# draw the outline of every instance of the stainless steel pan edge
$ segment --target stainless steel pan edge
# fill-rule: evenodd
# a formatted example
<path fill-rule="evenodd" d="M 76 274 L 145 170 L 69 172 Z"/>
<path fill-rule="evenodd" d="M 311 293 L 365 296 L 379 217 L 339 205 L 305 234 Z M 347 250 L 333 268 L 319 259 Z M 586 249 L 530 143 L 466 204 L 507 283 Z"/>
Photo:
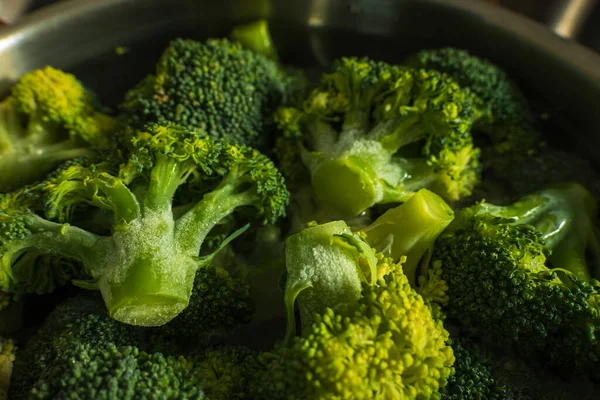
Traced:
<path fill-rule="evenodd" d="M 115 98 L 152 68 L 153 62 L 165 43 L 171 38 L 181 36 L 201 38 L 213 35 L 224 35 L 234 23 L 261 17 L 272 19 L 275 39 L 283 50 L 284 60 L 325 63 L 335 57 L 346 54 L 376 55 L 393 61 L 401 59 L 404 54 L 423 47 L 449 45 L 464 47 L 499 63 L 523 86 L 527 93 L 545 103 L 553 115 L 560 115 L 560 121 L 581 146 L 590 149 L 600 144 L 597 133 L 600 123 L 600 55 L 574 42 L 560 38 L 542 25 L 510 11 L 470 0 L 195 0 L 79 0 L 60 3 L 37 12 L 0 32 L 0 95 L 19 76 L 28 70 L 49 64 L 75 72 L 104 98 L 114 94 Z M 124 56 L 115 55 L 114 48 L 120 45 L 129 46 L 132 51 Z"/>

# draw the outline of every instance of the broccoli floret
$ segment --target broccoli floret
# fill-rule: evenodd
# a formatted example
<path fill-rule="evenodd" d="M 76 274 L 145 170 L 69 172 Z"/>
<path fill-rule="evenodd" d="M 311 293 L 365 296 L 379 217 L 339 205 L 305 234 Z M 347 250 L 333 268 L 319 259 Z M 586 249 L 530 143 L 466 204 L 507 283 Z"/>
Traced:
<path fill-rule="evenodd" d="M 509 400 L 518 398 L 505 383 L 494 375 L 492 355 L 470 340 L 452 338 L 452 347 L 455 358 L 455 362 L 453 366 L 454 372 L 449 379 L 448 384 L 441 392 L 441 400 Z"/>
<path fill-rule="evenodd" d="M 413 290 L 402 272 L 401 265 L 377 253 L 357 235 L 352 233 L 343 221 L 313 226 L 288 238 L 286 248 L 287 283 L 285 297 L 289 312 L 288 329 L 285 345 L 261 356 L 263 370 L 257 374 L 250 388 L 255 398 L 284 399 L 308 399 L 436 398 L 441 387 L 445 386 L 454 359 L 451 348 L 447 344 L 448 332 L 434 320 L 422 297 Z M 300 308 L 302 335 L 296 337 L 296 326 L 293 314 L 293 306 L 295 302 Z"/>
<path fill-rule="evenodd" d="M 343 58 L 336 61 L 331 72 L 323 76 L 319 87 L 311 92 L 300 108 L 287 107 L 278 109 L 276 119 L 282 136 L 288 138 L 300 149 L 303 163 L 308 168 L 316 198 L 330 212 L 343 217 L 354 216 L 376 204 L 404 202 L 420 188 L 427 188 L 452 201 L 470 195 L 478 180 L 479 151 L 473 146 L 470 131 L 474 119 L 473 96 L 463 90 L 449 77 L 435 71 L 406 69 L 367 59 Z"/>
<path fill-rule="evenodd" d="M 445 233 L 438 238 L 429 267 L 441 270 L 441 276 L 448 285 L 448 303 L 445 309 L 449 317 L 466 327 L 474 329 L 480 336 L 505 349 L 514 349 L 518 354 L 535 359 L 564 373 L 596 374 L 600 352 L 600 343 L 596 337 L 600 327 L 600 283 L 592 278 L 600 254 L 596 230 L 593 224 L 596 217 L 595 199 L 581 185 L 565 182 L 526 196 L 509 206 L 497 206 L 483 202 L 461 211 Z"/>
<path fill-rule="evenodd" d="M 284 215 L 289 196 L 281 176 L 269 159 L 252 148 L 219 142 L 197 132 L 174 126 L 155 126 L 143 131 L 130 131 L 131 154 L 123 164 L 111 159 L 93 165 L 71 164 L 39 185 L 45 199 L 47 216 L 61 219 L 80 203 L 113 212 L 112 234 L 108 236 L 99 235 L 66 223 L 49 221 L 16 201 L 6 201 L 0 211 L 0 240 L 1 290 L 9 291 L 19 286 L 10 270 L 28 250 L 67 257 L 79 261 L 92 280 L 78 283 L 87 288 L 98 288 L 102 293 L 111 317 L 123 322 L 136 325 L 157 326 L 167 323 L 187 307 L 198 269 L 208 264 L 214 254 L 198 257 L 204 240 L 215 225 L 236 211 L 240 218 L 250 218 L 264 224 L 272 223 Z M 178 191 L 197 193 L 193 201 L 186 205 L 187 211 L 175 219 L 172 202 Z M 235 232 L 223 244 L 239 234 L 243 229 Z"/>
<path fill-rule="evenodd" d="M 526 153 L 497 153 L 489 157 L 490 169 L 494 176 L 505 182 L 518 194 L 523 195 L 541 189 L 546 186 L 557 182 L 570 181 L 576 182 L 585 186 L 596 196 L 600 195 L 599 178 L 591 163 L 574 154 L 546 146 L 539 146 L 533 151 Z"/>
<path fill-rule="evenodd" d="M 45 67 L 28 73 L 22 76 L 12 89 L 10 96 L 0 103 L 0 191 L 5 192 L 30 183 L 41 178 L 60 162 L 73 158 L 93 154 L 91 149 L 107 147 L 110 143 L 109 134 L 118 127 L 114 119 L 99 111 L 93 96 L 74 76 L 50 67 Z"/>
<path fill-rule="evenodd" d="M 229 41 L 225 39 L 214 39 L 203 42 L 179 39 L 171 42 L 156 65 L 156 72 L 126 94 L 125 100 L 120 107 L 124 118 L 129 124 L 137 128 L 142 128 L 149 123 L 175 123 L 190 129 L 198 129 L 213 138 L 226 139 L 232 143 L 256 146 L 266 139 L 265 131 L 271 112 L 285 99 L 286 77 L 277 63 L 242 47 L 240 43 Z"/>

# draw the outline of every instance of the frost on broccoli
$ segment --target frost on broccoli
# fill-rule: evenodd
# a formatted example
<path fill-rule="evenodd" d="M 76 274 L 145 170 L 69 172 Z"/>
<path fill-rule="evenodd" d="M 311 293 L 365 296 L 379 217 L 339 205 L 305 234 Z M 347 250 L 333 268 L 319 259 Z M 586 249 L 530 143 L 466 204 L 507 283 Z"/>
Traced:
<path fill-rule="evenodd" d="M 519 354 L 538 360 L 564 374 L 581 373 L 596 376 L 600 351 L 598 336 L 600 329 L 600 284 L 595 279 L 600 253 L 597 230 L 593 224 L 597 215 L 595 199 L 579 184 L 565 183 L 552 186 L 526 196 L 507 206 L 498 206 L 483 202 L 461 211 L 445 233 L 437 241 L 429 268 L 441 271 L 441 277 L 448 285 L 448 303 L 445 309 L 449 318 L 475 330 L 479 336 L 507 349 L 513 349 Z"/>
<path fill-rule="evenodd" d="M 456 200 L 469 195 L 478 181 L 479 152 L 473 145 L 470 130 L 476 117 L 471 93 L 463 90 L 449 77 L 432 70 L 406 69 L 367 59 L 343 58 L 336 61 L 331 72 L 323 76 L 319 87 L 310 93 L 300 108 L 281 108 L 276 116 L 281 135 L 294 142 L 300 149 L 303 163 L 309 171 L 315 195 L 324 207 L 344 217 L 356 215 L 375 204 L 404 202 L 420 188 L 428 188 L 448 200 Z"/>
<path fill-rule="evenodd" d="M 55 222 L 43 218 L 26 205 L 0 207 L 0 289 L 10 291 L 22 285 L 11 271 L 30 251 L 57 255 L 79 261 L 90 279 L 78 284 L 88 288 L 98 288 L 102 293 L 111 317 L 130 324 L 150 326 L 163 325 L 181 312 L 188 304 L 197 270 L 210 262 L 213 253 L 199 257 L 203 242 L 214 226 L 235 213 L 237 219 L 255 221 L 259 224 L 271 224 L 284 215 L 289 195 L 280 174 L 268 158 L 252 148 L 216 141 L 200 133 L 175 126 L 156 126 L 143 131 L 129 131 L 130 154 L 123 163 L 118 157 L 94 164 L 70 163 L 39 185 L 46 208 L 45 215 L 63 221 L 80 205 L 92 206 L 112 213 L 112 233 L 107 236 L 94 233 L 64 222 Z M 186 211 L 175 215 L 173 203 L 181 193 L 186 202 L 178 205 Z M 241 227 L 224 241 L 224 245 L 242 232 Z"/>
<path fill-rule="evenodd" d="M 412 289 L 400 265 L 376 252 L 341 221 L 337 221 L 308 228 L 288 239 L 286 253 L 288 275 L 285 296 L 289 312 L 287 343 L 260 357 L 265 372 L 258 375 L 250 389 L 256 398 L 285 399 L 307 399 L 437 398 L 441 387 L 446 385 L 454 358 L 451 348 L 447 345 L 448 333 L 433 317 L 423 298 Z M 293 310 L 296 302 L 300 309 L 301 335 L 297 336 Z"/>
<path fill-rule="evenodd" d="M 22 76 L 12 89 L 10 95 L 0 103 L 0 191 L 12 190 L 41 178 L 59 163 L 69 159 L 92 154 L 92 150 L 107 147 L 110 143 L 110 135 L 117 127 L 116 121 L 99 109 L 93 96 L 74 76 L 50 67 L 45 67 L 28 73 Z"/>

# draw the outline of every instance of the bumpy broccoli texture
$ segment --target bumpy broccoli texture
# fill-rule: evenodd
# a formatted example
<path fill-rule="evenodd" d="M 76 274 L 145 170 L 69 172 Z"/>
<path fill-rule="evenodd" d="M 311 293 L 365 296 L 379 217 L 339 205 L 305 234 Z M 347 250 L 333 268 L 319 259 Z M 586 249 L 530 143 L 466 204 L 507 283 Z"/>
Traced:
<path fill-rule="evenodd" d="M 111 116 L 84 84 L 68 73 L 47 67 L 24 74 L 0 105 L 0 400 L 82 399 L 131 400 L 591 400 L 600 398 L 600 240 L 596 197 L 600 189 L 593 159 L 552 147 L 544 135 L 554 132 L 552 115 L 524 96 L 515 79 L 491 61 L 459 48 L 425 49 L 397 64 L 363 56 L 343 56 L 313 69 L 283 64 L 289 54 L 302 54 L 302 48 L 277 49 L 275 45 L 295 40 L 270 29 L 265 19 L 234 26 L 227 38 L 171 40 L 154 66 L 153 72 L 118 100 L 118 114 Z M 571 141 L 572 132 L 564 132 L 563 142 Z"/>
<path fill-rule="evenodd" d="M 445 233 L 437 241 L 431 261 L 431 269 L 441 269 L 441 276 L 448 284 L 448 302 L 446 308 L 449 317 L 477 330 L 482 337 L 498 345 L 527 355 L 568 374 L 577 371 L 584 374 L 596 375 L 600 351 L 597 333 L 600 329 L 600 284 L 592 277 L 595 272 L 589 266 L 597 266 L 600 253 L 597 231 L 593 224 L 596 217 L 596 203 L 587 190 L 578 184 L 565 183 L 553 186 L 524 197 L 509 206 L 497 206 L 483 202 L 461 211 Z"/>
<path fill-rule="evenodd" d="M 0 193 L 30 183 L 41 178 L 59 163 L 72 158 L 93 154 L 92 149 L 107 147 L 110 142 L 110 135 L 117 127 L 117 121 L 104 113 L 92 94 L 72 75 L 51 67 L 47 67 L 24 74 L 13 87 L 9 96 L 0 103 Z"/>

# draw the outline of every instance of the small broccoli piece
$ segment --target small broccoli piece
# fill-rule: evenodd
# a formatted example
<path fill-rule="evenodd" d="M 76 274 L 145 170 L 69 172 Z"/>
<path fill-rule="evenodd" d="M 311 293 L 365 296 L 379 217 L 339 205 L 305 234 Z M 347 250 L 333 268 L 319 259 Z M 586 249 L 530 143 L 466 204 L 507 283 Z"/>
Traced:
<path fill-rule="evenodd" d="M 202 360 L 198 362 L 197 368 L 204 380 L 204 391 L 207 397 L 212 400 L 240 400 L 250 398 L 248 392 L 251 380 L 260 366 L 258 359 L 258 353 L 243 347 L 233 346 L 222 346 L 224 347 L 214 348 L 206 351 Z"/>
<path fill-rule="evenodd" d="M 197 372 L 193 359 L 166 357 L 159 353 L 151 354 L 140 351 L 137 346 L 138 336 L 131 326 L 119 323 L 107 316 L 100 295 L 81 295 L 67 301 L 55 309 L 39 332 L 27 345 L 15 364 L 15 379 L 10 392 L 11 398 L 20 399 L 32 398 L 41 399 L 81 398 L 134 399 L 205 399 L 201 388 L 202 378 Z"/>
<path fill-rule="evenodd" d="M 116 121 L 99 110 L 91 93 L 72 75 L 50 67 L 46 67 L 28 73 L 22 76 L 12 89 L 10 96 L 0 103 L 0 191 L 3 192 L 23 186 L 41 178 L 60 162 L 73 158 L 92 154 L 92 149 L 103 148 L 110 144 L 109 134 L 118 127 Z"/>
<path fill-rule="evenodd" d="M 15 360 L 15 354 L 16 348 L 12 340 L 0 336 L 0 399 L 6 399 L 13 368 L 13 363 Z"/>
<path fill-rule="evenodd" d="M 197 273 L 188 307 L 168 323 L 151 331 L 158 342 L 172 341 L 180 346 L 183 353 L 202 346 L 206 346 L 212 338 L 229 335 L 234 332 L 236 328 L 250 322 L 254 309 L 250 296 L 249 287 L 244 281 L 232 278 L 226 270 L 220 267 L 208 267 L 200 269 Z"/>
<path fill-rule="evenodd" d="M 466 327 L 474 329 L 478 335 L 505 349 L 514 349 L 518 354 L 538 360 L 564 374 L 578 373 L 597 375 L 600 346 L 596 333 L 600 330 L 600 283 L 590 276 L 598 264 L 600 252 L 596 230 L 593 224 L 596 217 L 595 199 L 580 184 L 564 183 L 547 188 L 526 196 L 509 206 L 497 206 L 483 202 L 461 211 L 445 233 L 438 238 L 429 267 L 441 271 L 441 277 L 448 285 L 448 303 L 445 309 L 449 317 Z"/>
<path fill-rule="evenodd" d="M 378 251 L 398 262 L 402 256 L 407 258 L 403 265 L 403 271 L 413 286 L 417 278 L 417 270 L 421 260 L 428 250 L 432 249 L 436 238 L 444 231 L 454 218 L 454 212 L 442 198 L 427 189 L 422 189 L 410 198 L 407 202 L 400 206 L 387 211 L 361 232 L 365 234 L 366 241 Z"/>
<path fill-rule="evenodd" d="M 257 374 L 250 388 L 255 398 L 284 399 L 311 399 L 436 398 L 449 377 L 454 359 L 451 348 L 446 344 L 449 336 L 443 326 L 435 321 L 422 297 L 412 289 L 400 265 L 376 252 L 357 235 L 352 233 L 344 222 L 337 221 L 314 226 L 289 237 L 286 246 L 286 263 L 288 274 L 285 297 L 289 312 L 288 331 L 285 345 L 261 356 L 263 370 Z M 296 336 L 296 327 L 292 308 L 296 301 L 300 310 L 302 336 Z"/>
<path fill-rule="evenodd" d="M 214 39 L 203 42 L 179 39 L 171 42 L 156 65 L 156 73 L 148 77 L 126 94 L 125 100 L 120 107 L 125 121 L 136 128 L 142 128 L 149 123 L 175 123 L 190 129 L 197 129 L 215 139 L 226 139 L 232 143 L 257 146 L 265 139 L 266 122 L 272 112 L 285 98 L 286 77 L 277 63 L 251 51 L 243 48 L 241 44 L 223 39 Z"/>
<path fill-rule="evenodd" d="M 199 257 L 204 240 L 215 225 L 235 212 L 243 219 L 251 219 L 268 225 L 284 215 L 289 196 L 281 176 L 269 159 L 252 148 L 219 142 L 197 132 L 174 126 L 154 126 L 144 131 L 130 131 L 131 154 L 126 162 L 120 163 L 115 159 L 89 165 L 73 163 L 39 185 L 45 200 L 47 216 L 61 220 L 81 203 L 112 212 L 114 224 L 110 236 L 99 235 L 69 224 L 49 221 L 15 201 L 5 201 L 0 213 L 0 289 L 9 291 L 23 283 L 16 281 L 11 269 L 29 251 L 58 255 L 79 261 L 92 281 L 78 283 L 88 288 L 99 288 L 112 318 L 135 325 L 158 326 L 167 323 L 187 307 L 198 269 L 207 265 L 215 253 Z M 178 191 L 196 193 L 194 201 L 184 205 L 187 211 L 175 218 L 172 202 Z M 240 234 L 239 230 L 233 233 L 222 245 Z"/>
<path fill-rule="evenodd" d="M 300 108 L 287 107 L 279 109 L 276 118 L 282 136 L 292 141 L 294 146 L 300 149 L 303 163 L 308 168 L 316 198 L 327 211 L 343 217 L 354 216 L 376 204 L 404 202 L 420 188 L 427 188 L 452 201 L 470 195 L 478 181 L 479 151 L 473 146 L 470 130 L 474 120 L 473 97 L 449 77 L 435 71 L 406 69 L 367 59 L 343 58 L 336 61 L 331 72 L 323 76 L 319 87 L 311 92 Z M 288 159 L 290 154 L 280 143 L 280 150 Z M 412 148 L 417 145 L 416 153 Z"/>
<path fill-rule="evenodd" d="M 459 339 L 452 338 L 452 347 L 456 361 L 453 366 L 454 372 L 449 379 L 448 384 L 441 392 L 441 400 L 504 400 L 517 399 L 515 393 L 494 374 L 492 355 L 476 344 L 469 340 Z"/>

